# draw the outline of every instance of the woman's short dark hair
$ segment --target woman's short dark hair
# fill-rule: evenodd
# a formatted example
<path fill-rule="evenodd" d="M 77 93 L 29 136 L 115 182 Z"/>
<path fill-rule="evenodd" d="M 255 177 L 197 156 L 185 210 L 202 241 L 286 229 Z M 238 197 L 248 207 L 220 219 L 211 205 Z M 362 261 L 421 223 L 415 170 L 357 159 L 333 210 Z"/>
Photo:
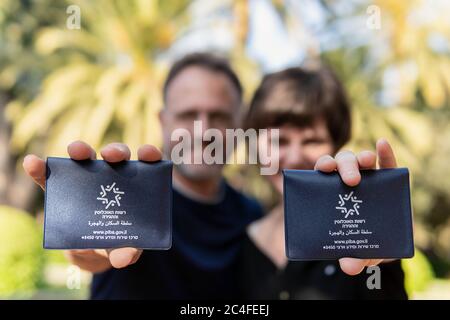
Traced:
<path fill-rule="evenodd" d="M 242 86 L 236 74 L 231 67 L 227 59 L 226 59 L 214 54 L 205 52 L 200 52 L 198 53 L 192 53 L 184 56 L 173 64 L 166 78 L 163 88 L 163 96 L 165 101 L 167 96 L 167 92 L 170 84 L 177 75 L 187 68 L 193 66 L 200 67 L 213 72 L 221 73 L 227 77 L 235 88 L 239 99 L 241 101 L 243 92 Z"/>
<path fill-rule="evenodd" d="M 332 70 L 323 66 L 314 70 L 308 70 L 301 68 L 291 68 L 265 76 L 255 93 L 251 102 L 244 125 L 247 128 L 274 128 L 289 124 L 300 128 L 311 126 L 316 119 L 324 119 L 336 151 L 350 140 L 351 130 L 351 115 L 350 106 L 344 88 Z"/>

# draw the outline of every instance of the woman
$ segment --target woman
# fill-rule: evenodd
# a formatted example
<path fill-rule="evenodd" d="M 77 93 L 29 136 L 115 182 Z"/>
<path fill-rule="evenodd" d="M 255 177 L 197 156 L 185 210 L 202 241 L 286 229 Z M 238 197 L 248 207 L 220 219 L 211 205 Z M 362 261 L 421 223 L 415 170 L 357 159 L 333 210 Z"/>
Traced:
<path fill-rule="evenodd" d="M 310 71 L 299 68 L 291 68 L 265 77 L 253 97 L 246 120 L 246 128 L 264 129 L 279 128 L 279 173 L 267 177 L 279 196 L 278 204 L 265 216 L 249 225 L 242 252 L 241 263 L 241 283 L 244 296 L 249 299 L 359 299 L 384 298 L 407 299 L 403 284 L 404 277 L 399 261 L 380 264 L 381 274 L 381 289 L 369 290 L 366 283 L 370 274 L 363 272 L 356 276 L 347 275 L 341 269 L 338 261 L 312 261 L 308 262 L 288 261 L 285 253 L 284 216 L 282 200 L 283 186 L 282 169 L 313 169 L 317 161 L 324 155 L 334 155 L 350 139 L 351 125 L 350 108 L 343 87 L 332 71 L 326 68 Z M 385 141 L 380 141 L 379 148 L 390 148 Z"/>

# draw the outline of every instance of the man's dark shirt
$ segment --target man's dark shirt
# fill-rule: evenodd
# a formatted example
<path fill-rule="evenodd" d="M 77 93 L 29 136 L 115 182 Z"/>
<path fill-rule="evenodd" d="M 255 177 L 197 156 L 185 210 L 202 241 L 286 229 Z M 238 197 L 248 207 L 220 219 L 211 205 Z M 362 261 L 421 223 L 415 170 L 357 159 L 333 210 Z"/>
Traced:
<path fill-rule="evenodd" d="M 237 261 L 238 254 L 245 235 L 247 225 L 262 216 L 262 210 L 257 202 L 242 195 L 224 182 L 224 191 L 222 199 L 217 203 L 204 203 L 192 200 L 174 189 L 173 194 L 173 236 L 172 249 L 165 251 L 156 251 L 144 250 L 138 262 L 123 269 L 111 269 L 105 272 L 94 275 L 91 287 L 91 299 L 205 299 L 240 298 L 238 278 Z"/>

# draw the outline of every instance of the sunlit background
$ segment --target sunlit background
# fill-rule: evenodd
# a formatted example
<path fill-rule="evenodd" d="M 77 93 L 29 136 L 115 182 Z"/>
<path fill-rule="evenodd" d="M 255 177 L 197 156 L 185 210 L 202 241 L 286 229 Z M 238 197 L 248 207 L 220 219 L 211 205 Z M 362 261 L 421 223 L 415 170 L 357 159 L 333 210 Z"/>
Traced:
<path fill-rule="evenodd" d="M 172 61 L 191 51 L 213 51 L 229 56 L 243 83 L 247 102 L 264 73 L 280 70 L 289 66 L 314 64 L 323 59 L 334 68 L 345 84 L 353 105 L 354 128 L 352 141 L 348 147 L 356 151 L 373 147 L 377 137 L 385 137 L 393 144 L 401 166 L 408 166 L 412 173 L 412 189 L 417 255 L 412 259 L 403 261 L 407 290 L 411 298 L 450 298 L 450 2 L 445 0 L 379 1 L 247 0 L 122 0 L 70 0 L 1 0 L 0 5 L 0 298 L 68 299 L 87 298 L 90 275 L 67 263 L 60 251 L 43 251 L 42 243 L 43 192 L 25 176 L 21 166 L 24 155 L 31 152 L 43 156 L 66 156 L 66 145 L 77 138 L 86 141 L 98 149 L 107 142 L 122 141 L 131 147 L 133 154 L 142 143 L 162 144 L 157 114 L 161 106 L 161 84 Z M 257 196 L 266 206 L 271 206 L 271 191 L 251 167 L 227 167 L 226 175 L 235 186 Z"/>

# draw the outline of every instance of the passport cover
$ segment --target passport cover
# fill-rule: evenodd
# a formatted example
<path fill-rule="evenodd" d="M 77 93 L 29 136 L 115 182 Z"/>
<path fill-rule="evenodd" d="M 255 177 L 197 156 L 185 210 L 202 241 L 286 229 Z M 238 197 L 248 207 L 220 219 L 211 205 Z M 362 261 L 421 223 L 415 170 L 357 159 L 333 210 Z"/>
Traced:
<path fill-rule="evenodd" d="M 331 173 L 326 173 L 310 170 L 283 170 L 286 255 L 291 260 L 325 260 L 345 257 L 364 258 L 411 258 L 414 254 L 409 181 L 409 173 L 407 168 L 396 168 L 394 169 L 366 170 L 361 171 L 362 178 L 360 184 L 355 187 L 350 187 L 344 184 L 337 172 Z"/>
<path fill-rule="evenodd" d="M 172 206 L 172 161 L 147 162 L 137 161 L 125 161 L 117 163 L 109 163 L 102 160 L 89 160 L 77 161 L 67 158 L 48 157 L 46 163 L 47 170 L 45 200 L 44 249 L 91 249 L 129 247 L 148 249 L 170 249 L 172 240 L 171 212 Z"/>

